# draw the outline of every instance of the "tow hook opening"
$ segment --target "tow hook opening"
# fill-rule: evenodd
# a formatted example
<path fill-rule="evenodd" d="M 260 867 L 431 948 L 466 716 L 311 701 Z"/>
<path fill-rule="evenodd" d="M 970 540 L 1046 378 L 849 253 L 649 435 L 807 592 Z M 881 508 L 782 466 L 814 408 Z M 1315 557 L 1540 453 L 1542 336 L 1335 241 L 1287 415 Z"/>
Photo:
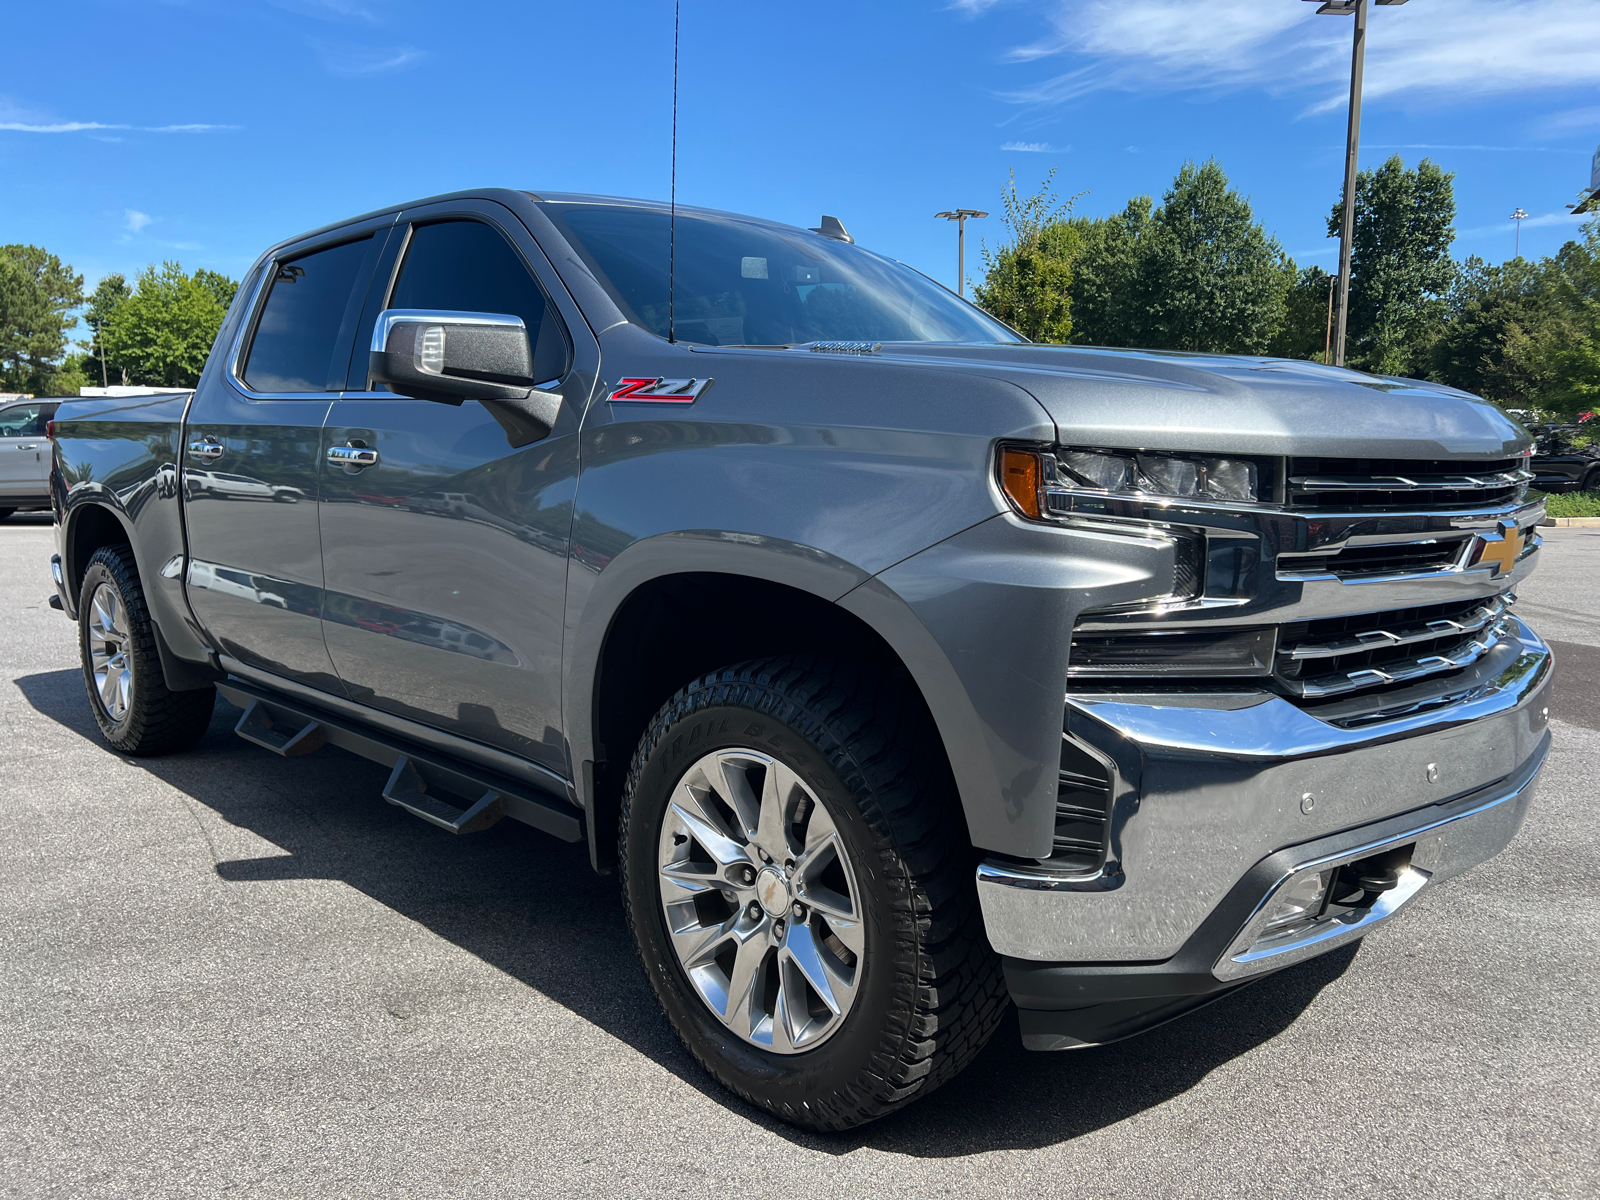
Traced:
<path fill-rule="evenodd" d="M 1376 855 L 1349 863 L 1339 868 L 1328 894 L 1328 906 L 1363 911 L 1370 908 L 1382 895 L 1398 886 L 1412 859 L 1414 843 L 1390 849 Z"/>

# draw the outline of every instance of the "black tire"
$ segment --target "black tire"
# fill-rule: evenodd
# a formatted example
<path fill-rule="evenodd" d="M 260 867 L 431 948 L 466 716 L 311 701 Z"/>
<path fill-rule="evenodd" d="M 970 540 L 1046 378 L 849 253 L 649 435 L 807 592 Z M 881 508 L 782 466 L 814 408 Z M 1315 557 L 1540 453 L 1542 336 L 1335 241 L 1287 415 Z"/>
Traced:
<path fill-rule="evenodd" d="M 79 636 L 81 661 L 91 709 L 105 739 L 119 752 L 139 756 L 169 754 L 188 749 L 203 736 L 209 725 L 215 701 L 214 687 L 173 692 L 166 685 L 155 642 L 155 634 L 131 551 L 126 545 L 97 549 L 85 571 L 79 598 Z M 93 601 L 102 587 L 111 589 L 120 605 L 123 631 L 121 664 L 127 673 L 124 710 L 114 714 L 95 681 L 95 649 L 119 644 L 95 637 Z M 116 697 L 117 706 L 124 704 L 121 696 Z"/>
<path fill-rule="evenodd" d="M 633 757 L 622 803 L 618 852 L 627 918 L 648 979 L 675 1031 L 698 1061 L 729 1089 L 789 1122 L 812 1129 L 839 1131 L 877 1119 L 930 1092 L 959 1073 L 988 1041 L 1009 1004 L 999 960 L 988 943 L 976 897 L 975 861 L 941 742 L 910 682 L 889 672 L 804 654 L 748 662 L 704 676 L 679 691 L 653 718 Z M 712 749 L 756 747 L 798 773 L 827 809 L 862 879 L 865 950 L 854 1002 L 835 1033 L 809 1051 L 776 1055 L 733 1034 L 693 988 L 670 941 L 662 906 L 657 851 L 668 800 L 687 769 Z"/>
<path fill-rule="evenodd" d="M 1583 478 L 1578 490 L 1585 492 L 1600 490 L 1600 465 L 1589 469 Z"/>

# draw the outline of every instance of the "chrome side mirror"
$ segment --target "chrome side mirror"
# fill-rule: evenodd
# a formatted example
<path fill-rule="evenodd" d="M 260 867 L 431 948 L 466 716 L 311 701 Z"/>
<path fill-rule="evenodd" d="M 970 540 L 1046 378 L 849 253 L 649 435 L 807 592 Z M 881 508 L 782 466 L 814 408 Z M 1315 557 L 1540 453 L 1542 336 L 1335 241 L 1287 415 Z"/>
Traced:
<path fill-rule="evenodd" d="M 523 320 L 516 315 L 434 310 L 389 309 L 382 312 L 375 323 L 369 358 L 369 377 L 401 395 L 457 406 L 467 400 L 481 401 L 505 430 L 513 448 L 545 438 L 554 426 L 561 400 L 559 395 L 534 389 L 532 349 Z"/>

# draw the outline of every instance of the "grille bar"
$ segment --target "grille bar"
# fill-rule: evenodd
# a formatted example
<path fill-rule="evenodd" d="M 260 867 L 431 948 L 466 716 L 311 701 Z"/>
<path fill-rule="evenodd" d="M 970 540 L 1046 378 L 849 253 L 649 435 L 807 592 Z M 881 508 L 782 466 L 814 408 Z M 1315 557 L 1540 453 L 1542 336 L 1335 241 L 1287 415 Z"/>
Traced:
<path fill-rule="evenodd" d="M 1432 641 L 1455 634 L 1462 635 L 1478 632 L 1497 620 L 1507 611 L 1514 599 L 1509 593 L 1495 598 L 1475 609 L 1454 618 L 1438 618 L 1396 628 L 1366 630 L 1325 642 L 1300 642 L 1279 650 L 1279 655 L 1291 661 L 1324 660 L 1373 650 Z"/>
<path fill-rule="evenodd" d="M 1330 491 L 1374 491 L 1397 492 L 1424 491 L 1465 491 L 1499 489 L 1531 481 L 1535 473 L 1525 470 L 1502 472 L 1487 476 L 1467 475 L 1418 476 L 1414 478 L 1399 476 L 1334 477 L 1292 476 L 1289 481 L 1292 486 L 1313 492 Z"/>
<path fill-rule="evenodd" d="M 1475 463 L 1445 460 L 1291 458 L 1287 470 L 1287 505 L 1295 510 L 1422 511 L 1456 508 L 1479 509 L 1519 501 L 1533 477 L 1526 456 Z"/>
<path fill-rule="evenodd" d="M 1499 640 L 1503 630 L 1503 618 L 1477 636 L 1447 653 L 1435 654 L 1389 663 L 1382 667 L 1362 668 L 1345 674 L 1303 681 L 1299 685 L 1302 695 L 1312 700 L 1341 695 L 1367 688 L 1408 682 L 1428 676 L 1469 666 L 1491 650 Z"/>

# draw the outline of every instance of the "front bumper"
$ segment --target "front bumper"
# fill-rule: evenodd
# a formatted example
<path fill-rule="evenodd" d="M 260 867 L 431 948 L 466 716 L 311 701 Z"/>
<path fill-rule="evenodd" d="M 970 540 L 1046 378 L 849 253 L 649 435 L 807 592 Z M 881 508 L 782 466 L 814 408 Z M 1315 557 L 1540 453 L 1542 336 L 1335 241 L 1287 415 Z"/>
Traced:
<path fill-rule="evenodd" d="M 1112 802 L 1106 864 L 1091 876 L 1065 877 L 1017 859 L 990 858 L 978 867 L 979 893 L 991 943 L 1010 962 L 1014 996 L 1025 1011 L 1040 998 L 1022 978 L 1147 980 L 1131 994 L 1111 990 L 1073 992 L 1051 1009 L 1151 997 L 1201 997 L 1358 938 L 1424 889 L 1495 855 L 1516 832 L 1548 745 L 1549 649 L 1531 630 L 1513 618 L 1508 635 L 1442 696 L 1406 715 L 1346 728 L 1320 720 L 1276 695 L 1069 695 L 1067 732 L 1111 766 Z M 1322 931 L 1310 942 L 1252 956 L 1252 923 L 1289 874 L 1332 855 L 1359 859 L 1375 841 L 1416 844 L 1415 867 L 1391 900 L 1377 905 L 1361 922 Z"/>

